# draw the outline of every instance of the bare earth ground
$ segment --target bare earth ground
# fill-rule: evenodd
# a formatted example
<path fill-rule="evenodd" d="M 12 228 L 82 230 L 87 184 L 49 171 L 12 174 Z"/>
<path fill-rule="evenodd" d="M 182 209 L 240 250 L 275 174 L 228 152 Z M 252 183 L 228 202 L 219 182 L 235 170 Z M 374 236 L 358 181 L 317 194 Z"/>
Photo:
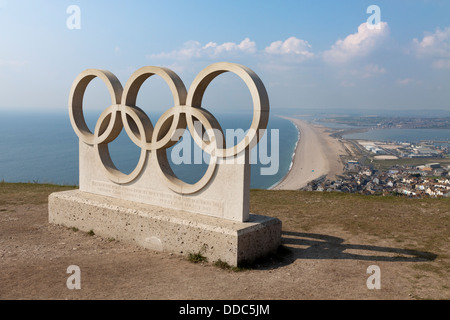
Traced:
<path fill-rule="evenodd" d="M 416 200 L 291 191 L 266 191 L 252 190 L 251 199 L 252 212 L 279 217 L 283 222 L 283 244 L 285 249 L 279 254 L 238 272 L 217 267 L 211 262 L 196 264 L 181 256 L 155 252 L 59 226 L 50 225 L 47 221 L 47 195 L 67 188 L 51 186 L 8 184 L 0 183 L 0 299 L 162 299 L 235 300 L 372 299 L 450 299 L 450 241 L 449 201 L 432 199 Z M 69 275 L 65 272 L 71 264 L 81 268 L 81 290 L 68 290 L 65 284 Z M 372 265 L 380 266 L 381 273 L 381 290 L 369 290 L 366 284 L 368 277 L 367 268 Z"/>

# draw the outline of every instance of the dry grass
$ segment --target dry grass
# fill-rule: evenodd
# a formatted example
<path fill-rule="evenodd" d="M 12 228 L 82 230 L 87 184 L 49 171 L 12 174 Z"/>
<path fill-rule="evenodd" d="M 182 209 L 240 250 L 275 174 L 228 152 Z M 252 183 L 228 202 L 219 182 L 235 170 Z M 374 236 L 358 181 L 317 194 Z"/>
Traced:
<path fill-rule="evenodd" d="M 47 184 L 25 183 L 10 183 L 0 182 L 0 205 L 14 205 L 31 204 L 35 205 L 47 203 L 49 194 L 56 192 L 68 190 L 77 188 L 74 186 L 62 186 Z"/>
<path fill-rule="evenodd" d="M 293 191 L 276 191 L 252 190 L 251 197 L 251 210 L 260 214 L 275 216 L 283 221 L 283 230 L 299 230 L 308 231 L 312 229 L 316 230 L 322 226 L 333 226 L 344 230 L 352 234 L 363 234 L 379 237 L 392 239 L 399 243 L 418 243 L 413 249 L 431 251 L 436 253 L 447 251 L 450 234 L 450 199 L 446 198 L 434 199 L 412 199 L 391 196 L 387 197 L 339 193 L 328 193 Z"/>

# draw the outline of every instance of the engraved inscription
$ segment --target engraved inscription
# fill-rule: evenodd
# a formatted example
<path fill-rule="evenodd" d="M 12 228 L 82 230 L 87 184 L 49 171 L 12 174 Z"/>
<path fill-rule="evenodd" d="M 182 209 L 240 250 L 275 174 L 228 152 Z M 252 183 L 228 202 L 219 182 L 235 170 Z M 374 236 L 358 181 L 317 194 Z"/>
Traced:
<path fill-rule="evenodd" d="M 159 191 L 139 188 L 135 188 L 128 186 L 123 186 L 101 181 L 91 181 L 91 192 L 107 196 L 116 197 L 132 201 L 135 201 L 163 207 L 172 208 L 221 217 L 223 217 L 224 207 L 224 203 L 220 201 L 200 198 L 196 197 L 196 198 L 174 194 L 166 193 Z"/>

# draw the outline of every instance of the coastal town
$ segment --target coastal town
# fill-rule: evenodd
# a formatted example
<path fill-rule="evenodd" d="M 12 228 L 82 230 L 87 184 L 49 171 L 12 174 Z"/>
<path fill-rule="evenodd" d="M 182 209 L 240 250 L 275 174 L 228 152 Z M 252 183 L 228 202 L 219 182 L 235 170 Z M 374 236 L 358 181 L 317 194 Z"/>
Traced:
<path fill-rule="evenodd" d="M 380 141 L 344 138 L 348 133 L 361 132 L 376 128 L 333 128 L 298 118 L 287 118 L 297 127 L 300 137 L 289 173 L 272 189 L 277 190 L 299 190 L 325 192 L 357 193 L 366 195 L 387 196 L 398 196 L 414 198 L 439 197 L 450 197 L 450 141 L 443 135 L 444 141 L 434 140 L 412 142 L 404 141 Z M 389 120 L 396 125 L 403 123 L 402 119 L 398 118 Z M 433 127 L 433 122 L 422 121 L 421 126 Z M 362 118 L 365 122 L 378 123 L 371 117 Z M 345 123 L 340 119 L 330 119 L 339 124 Z M 361 119 L 357 119 L 354 124 L 362 125 Z M 446 125 L 446 121 L 442 120 L 439 125 Z M 319 122 L 325 122 L 321 118 Z"/>
<path fill-rule="evenodd" d="M 400 195 L 417 198 L 430 197 L 450 197 L 450 178 L 449 174 L 450 166 L 442 169 L 438 163 L 431 163 L 426 165 L 421 168 L 409 166 L 395 166 L 388 170 L 376 170 L 369 166 L 362 166 L 356 161 L 348 161 L 345 172 L 342 176 L 338 176 L 336 180 L 319 179 L 309 183 L 304 189 L 308 191 L 328 191 L 354 193 L 358 193 L 366 195 Z"/>
<path fill-rule="evenodd" d="M 415 198 L 435 197 L 450 197 L 450 149 L 441 145 L 434 145 L 430 143 L 413 144 L 409 143 L 393 143 L 369 141 L 352 141 L 358 144 L 361 151 L 361 160 L 346 159 L 344 172 L 333 179 L 328 179 L 324 176 L 308 183 L 304 190 L 312 191 L 357 193 L 367 195 L 380 195 L 384 196 L 391 195 Z"/>
<path fill-rule="evenodd" d="M 320 121 L 326 123 L 336 123 L 343 124 L 350 126 L 365 128 L 390 129 L 394 128 L 401 129 L 450 129 L 450 117 L 398 117 L 376 116 L 338 116 L 336 117 L 329 117 L 321 118 Z"/>

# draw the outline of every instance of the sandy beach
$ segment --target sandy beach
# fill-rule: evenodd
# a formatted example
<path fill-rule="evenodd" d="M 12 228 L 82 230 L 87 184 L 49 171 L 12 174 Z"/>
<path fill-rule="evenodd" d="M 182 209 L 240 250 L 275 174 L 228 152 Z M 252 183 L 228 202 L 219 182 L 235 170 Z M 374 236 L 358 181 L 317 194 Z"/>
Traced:
<path fill-rule="evenodd" d="M 341 161 L 340 156 L 346 154 L 345 150 L 340 141 L 330 136 L 326 128 L 306 122 L 306 121 L 294 118 L 282 117 L 291 121 L 296 126 L 300 133 L 300 138 L 296 148 L 291 169 L 285 177 L 277 185 L 272 188 L 274 190 L 296 190 L 304 188 L 308 183 L 325 175 L 332 180 L 337 175 L 342 174 L 344 166 Z"/>

